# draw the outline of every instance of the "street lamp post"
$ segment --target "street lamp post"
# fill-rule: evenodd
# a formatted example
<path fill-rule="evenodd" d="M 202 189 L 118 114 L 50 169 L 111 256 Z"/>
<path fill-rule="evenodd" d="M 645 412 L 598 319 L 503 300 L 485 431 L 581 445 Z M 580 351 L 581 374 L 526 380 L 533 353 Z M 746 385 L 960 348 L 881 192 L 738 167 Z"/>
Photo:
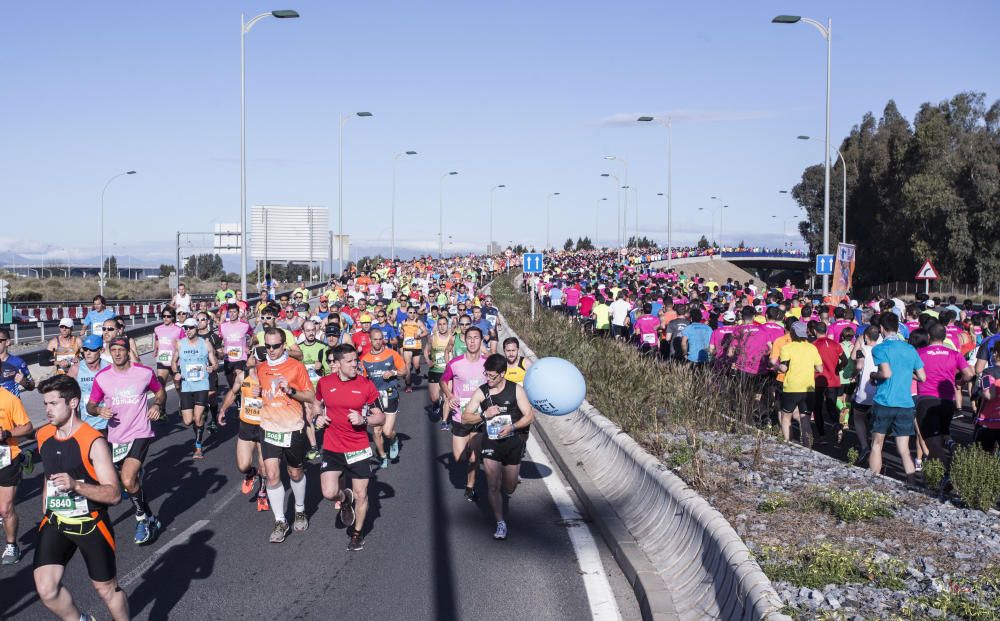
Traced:
<path fill-rule="evenodd" d="M 396 165 L 400 157 L 405 155 L 410 156 L 415 155 L 418 153 L 412 150 L 395 154 L 393 161 L 392 201 L 391 206 L 391 260 L 395 261 L 395 220 L 396 188 Z"/>
<path fill-rule="evenodd" d="M 599 221 L 601 202 L 609 200 L 605 197 L 596 200 L 595 213 L 595 237 L 593 241 L 595 247 L 599 247 L 599 241 L 598 243 L 599 233 Z"/>
<path fill-rule="evenodd" d="M 847 168 L 846 160 L 838 147 L 836 150 L 842 165 L 843 178 L 842 197 L 842 243 L 846 243 L 846 230 L 847 198 Z M 812 138 L 801 134 L 798 139 L 807 141 L 812 140 Z"/>
<path fill-rule="evenodd" d="M 441 175 L 439 187 L 440 188 L 439 195 L 439 259 L 443 257 L 444 244 L 443 242 L 444 238 L 443 233 L 443 196 L 444 182 L 447 177 L 457 175 L 458 171 L 451 171 Z"/>
<path fill-rule="evenodd" d="M 830 111 L 831 87 L 832 20 L 828 18 L 826 26 L 813 19 L 790 15 L 779 15 L 772 19 L 772 23 L 791 24 L 802 22 L 809 24 L 818 30 L 827 43 L 826 89 L 825 137 L 824 160 L 825 175 L 824 182 L 824 223 L 823 250 L 824 254 L 829 254 L 830 242 L 829 230 L 830 174 L 831 170 L 830 149 Z M 829 293 L 829 275 L 824 274 L 822 278 L 823 294 Z"/>
<path fill-rule="evenodd" d="M 667 129 L 667 239 L 667 268 L 672 267 L 672 120 L 669 116 L 666 119 L 660 120 L 652 116 L 641 116 L 637 118 L 637 122 L 656 122 Z"/>
<path fill-rule="evenodd" d="M 490 197 L 489 235 L 489 239 L 488 254 L 492 256 L 493 252 L 494 242 L 493 243 L 494 235 L 493 229 L 494 219 L 494 197 L 496 189 L 502 189 L 507 186 L 504 184 L 499 184 L 491 188 Z"/>
<path fill-rule="evenodd" d="M 554 192 L 547 195 L 546 204 L 546 248 L 551 248 L 550 237 L 550 199 L 554 196 L 559 196 L 561 192 Z"/>
<path fill-rule="evenodd" d="M 241 44 L 240 49 L 241 71 L 241 119 L 240 123 L 241 155 L 241 205 L 240 228 L 241 291 L 245 300 L 247 296 L 246 279 L 246 242 L 247 238 L 246 213 L 246 173 L 245 140 L 245 37 L 258 21 L 266 17 L 273 17 L 279 19 L 299 18 L 299 14 L 293 10 L 276 10 L 270 12 L 262 13 L 247 21 L 245 19 L 245 14 L 241 13 Z"/>
<path fill-rule="evenodd" d="M 627 237 L 627 212 L 628 194 L 626 190 L 624 194 L 623 203 L 619 217 L 621 221 L 619 227 L 620 225 L 620 237 L 621 244 L 623 247 Z M 624 184 L 628 186 L 628 161 L 624 158 L 620 158 L 615 155 L 608 155 L 603 158 L 606 160 L 611 160 L 622 161 L 624 168 Z"/>
<path fill-rule="evenodd" d="M 338 240 L 339 274 L 343 274 L 343 166 L 343 136 L 344 126 L 348 120 L 354 116 L 365 118 L 373 116 L 371 112 L 357 112 L 353 115 L 340 115 L 338 149 Z"/>
<path fill-rule="evenodd" d="M 122 176 L 135 174 L 137 171 L 131 170 L 113 176 L 107 181 L 102 191 L 101 198 L 100 225 L 99 239 L 100 253 L 99 282 L 99 291 L 102 296 L 104 293 L 104 286 L 105 282 L 104 265 L 105 260 L 104 249 L 104 214 L 105 194 L 108 187 L 114 180 Z"/>
<path fill-rule="evenodd" d="M 620 193 L 621 181 L 616 175 L 609 173 L 602 173 L 601 176 L 607 178 L 616 180 L 616 197 L 618 203 L 616 213 L 616 243 L 621 245 L 622 241 L 621 218 L 621 191 Z"/>

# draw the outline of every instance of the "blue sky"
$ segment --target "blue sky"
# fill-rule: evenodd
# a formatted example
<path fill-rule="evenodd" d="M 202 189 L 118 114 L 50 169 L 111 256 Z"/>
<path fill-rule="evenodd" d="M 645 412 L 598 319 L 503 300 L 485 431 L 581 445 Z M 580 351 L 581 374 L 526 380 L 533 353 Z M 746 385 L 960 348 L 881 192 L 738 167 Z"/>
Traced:
<path fill-rule="evenodd" d="M 741 2 L 391 2 L 341 3 L 298 0 L 279 4 L 252 2 L 91 3 L 35 2 L 3 15 L 0 37 L 7 61 L 2 69 L 4 138 L 0 145 L 4 211 L 16 213 L 0 236 L 2 249 L 32 256 L 96 255 L 101 187 L 110 176 L 130 168 L 139 174 L 116 180 L 107 191 L 106 245 L 156 263 L 171 256 L 176 230 L 209 230 L 213 223 L 235 222 L 239 213 L 239 15 L 292 7 L 303 15 L 299 20 L 263 20 L 247 35 L 247 98 L 248 204 L 326 205 L 336 223 L 338 118 L 340 114 L 371 110 L 374 118 L 350 120 L 345 129 L 344 229 L 360 246 L 388 246 L 393 154 L 410 148 L 420 154 L 398 162 L 397 241 L 399 248 L 436 249 L 440 174 L 459 171 L 445 182 L 445 232 L 457 250 L 486 246 L 490 188 L 497 184 L 495 239 L 541 245 L 545 238 L 546 194 L 561 192 L 552 202 L 552 240 L 595 234 L 595 204 L 607 196 L 599 222 L 601 242 L 615 239 L 615 191 L 602 172 L 624 175 L 624 166 L 602 159 L 608 153 L 629 160 L 629 181 L 638 194 L 640 233 L 664 239 L 666 134 L 662 127 L 615 121 L 643 114 L 673 114 L 674 239 L 685 243 L 711 231 L 711 195 L 725 200 L 723 240 L 781 244 L 784 220 L 799 213 L 792 200 L 777 191 L 794 185 L 805 166 L 822 160 L 822 144 L 794 140 L 799 133 L 823 137 L 825 43 L 811 26 L 770 24 L 779 12 L 834 19 L 832 135 L 837 142 L 869 109 L 878 113 L 891 97 L 910 118 L 921 102 L 946 99 L 963 90 L 985 91 L 990 101 L 1000 96 L 1000 75 L 989 62 L 1000 55 L 1000 40 L 990 28 L 1000 20 L 1000 5 L 991 2 L 895 3 Z"/>

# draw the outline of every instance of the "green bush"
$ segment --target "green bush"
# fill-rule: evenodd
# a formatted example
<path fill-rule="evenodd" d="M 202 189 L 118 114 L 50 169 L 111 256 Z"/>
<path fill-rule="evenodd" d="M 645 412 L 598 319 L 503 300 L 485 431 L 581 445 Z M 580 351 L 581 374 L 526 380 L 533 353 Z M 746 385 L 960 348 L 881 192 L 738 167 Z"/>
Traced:
<path fill-rule="evenodd" d="M 971 507 L 984 511 L 995 507 L 1000 499 L 1000 459 L 982 450 L 976 445 L 957 448 L 952 459 L 951 474 L 951 481 L 960 498 Z"/>
<path fill-rule="evenodd" d="M 671 444 L 668 448 L 668 462 L 671 468 L 675 469 L 691 462 L 694 457 L 694 449 L 688 442 L 678 442 Z"/>
<path fill-rule="evenodd" d="M 894 501 L 886 495 L 865 490 L 844 492 L 840 491 L 830 491 L 821 501 L 821 505 L 836 517 L 846 522 L 852 522 L 883 517 L 893 517 Z"/>
<path fill-rule="evenodd" d="M 927 459 L 923 465 L 923 474 L 925 482 L 928 488 L 934 490 L 938 490 L 945 475 L 945 468 L 943 463 L 937 459 Z"/>
<path fill-rule="evenodd" d="M 899 559 L 885 558 L 877 560 L 873 551 L 865 553 L 845 546 L 826 543 L 799 549 L 774 546 L 765 547 L 758 556 L 758 560 L 765 574 L 773 581 L 784 581 L 800 587 L 820 589 L 829 584 L 872 583 L 880 588 L 899 589 L 903 587 L 902 577 L 905 572 L 905 565 Z"/>
<path fill-rule="evenodd" d="M 758 506 L 758 511 L 762 513 L 772 513 L 778 510 L 786 507 L 790 504 L 788 494 L 775 492 L 767 494 Z"/>
<path fill-rule="evenodd" d="M 858 451 L 855 447 L 851 447 L 848 451 L 846 456 L 846 460 L 845 464 L 848 466 L 852 466 L 856 463 L 860 456 Z"/>

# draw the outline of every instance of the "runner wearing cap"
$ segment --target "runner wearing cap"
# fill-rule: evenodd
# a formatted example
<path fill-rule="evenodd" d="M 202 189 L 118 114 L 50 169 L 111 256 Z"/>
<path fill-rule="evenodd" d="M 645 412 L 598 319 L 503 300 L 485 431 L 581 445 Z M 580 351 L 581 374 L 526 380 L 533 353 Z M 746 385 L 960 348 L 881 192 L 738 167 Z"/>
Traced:
<path fill-rule="evenodd" d="M 203 459 L 204 410 L 207 405 L 210 386 L 209 376 L 215 373 L 217 363 L 214 348 L 209 345 L 207 341 L 198 335 L 198 321 L 189 317 L 182 325 L 187 337 L 178 341 L 171 364 L 175 382 L 181 383 L 180 402 L 180 409 L 183 425 L 193 427 L 195 439 L 193 459 Z"/>
<path fill-rule="evenodd" d="M 113 334 L 114 337 L 126 336 L 126 325 L 123 317 L 119 316 L 114 317 L 115 327 Z M 134 363 L 140 363 L 140 357 L 135 339 L 129 339 L 130 353 L 130 360 Z"/>
<path fill-rule="evenodd" d="M 80 339 L 72 334 L 73 320 L 69 318 L 62 318 L 59 322 L 59 333 L 49 341 L 46 348 L 50 353 L 57 373 L 66 373 L 73 364 L 78 360 L 81 343 Z"/>
<path fill-rule="evenodd" d="M 103 340 L 99 336 L 91 334 L 83 339 L 82 348 L 82 360 L 75 364 L 67 371 L 67 375 L 75 379 L 80 386 L 81 396 L 79 407 L 81 420 L 90 425 L 96 430 L 105 432 L 108 424 L 108 419 L 98 416 L 92 416 L 87 411 L 87 406 L 93 385 L 94 378 L 99 371 L 111 364 L 100 357 L 103 350 Z"/>
<path fill-rule="evenodd" d="M 154 435 L 150 422 L 161 418 L 166 398 L 165 391 L 152 369 L 131 362 L 129 355 L 129 338 L 115 336 L 108 345 L 113 364 L 96 373 L 87 406 L 88 413 L 109 420 L 108 437 L 112 450 L 112 460 L 119 465 L 122 483 L 134 507 L 136 520 L 135 543 L 141 545 L 149 543 L 163 527 L 148 506 L 141 486 L 140 471 Z M 146 392 L 153 392 L 156 398 L 152 405 L 147 405 Z"/>
<path fill-rule="evenodd" d="M 370 331 L 372 323 L 372 316 L 366 312 L 360 315 L 358 321 L 361 329 L 351 335 L 351 342 L 361 357 L 369 351 L 371 346 Z"/>

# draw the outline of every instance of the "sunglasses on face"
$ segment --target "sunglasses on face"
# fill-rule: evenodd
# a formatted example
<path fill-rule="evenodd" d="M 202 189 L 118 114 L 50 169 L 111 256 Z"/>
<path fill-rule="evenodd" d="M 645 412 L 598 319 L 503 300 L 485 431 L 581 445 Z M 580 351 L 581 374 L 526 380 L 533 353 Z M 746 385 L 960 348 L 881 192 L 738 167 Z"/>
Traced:
<path fill-rule="evenodd" d="M 206 322 L 209 320 L 206 318 L 200 318 L 199 317 L 198 322 Z"/>
<path fill-rule="evenodd" d="M 458 324 L 462 327 L 467 327 L 471 325 L 471 323 L 465 322 L 461 322 Z"/>
<path fill-rule="evenodd" d="M 103 351 L 99 348 L 97 349 L 83 348 L 83 351 L 88 352 L 97 353 Z"/>
<path fill-rule="evenodd" d="M 113 331 L 117 329 L 116 327 L 110 327 L 104 326 L 106 327 L 102 327 L 102 331 Z"/>
<path fill-rule="evenodd" d="M 60 329 L 73 329 L 69 326 L 59 326 Z"/>
<path fill-rule="evenodd" d="M 174 318 L 174 315 L 168 314 L 164 315 L 161 317 L 165 319 L 168 318 Z"/>
<path fill-rule="evenodd" d="M 485 376 L 488 381 L 495 381 L 499 379 L 502 377 L 500 374 L 496 374 L 486 373 Z"/>
<path fill-rule="evenodd" d="M 185 326 L 184 329 L 186 330 L 190 329 L 193 330 L 198 328 L 195 326 Z"/>
<path fill-rule="evenodd" d="M 283 344 L 279 343 L 280 344 L 266 344 L 265 347 L 269 350 L 277 350 L 283 347 Z"/>

